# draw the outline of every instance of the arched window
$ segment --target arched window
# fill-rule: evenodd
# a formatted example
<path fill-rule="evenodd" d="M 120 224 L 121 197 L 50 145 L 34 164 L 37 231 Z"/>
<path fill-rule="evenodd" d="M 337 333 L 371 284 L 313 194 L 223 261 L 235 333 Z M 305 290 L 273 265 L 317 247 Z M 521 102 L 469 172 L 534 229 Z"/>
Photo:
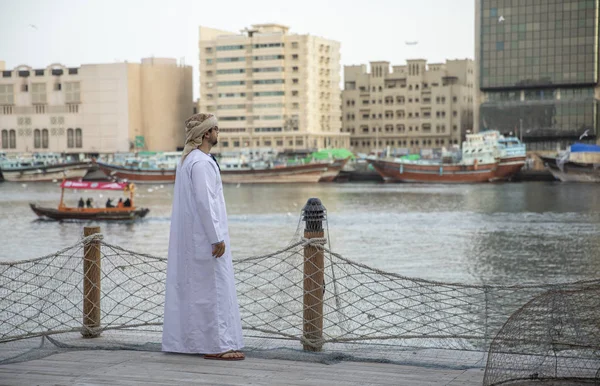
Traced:
<path fill-rule="evenodd" d="M 49 146 L 49 138 L 48 129 L 43 129 L 42 132 L 42 148 L 43 148 L 47 149 Z"/>
<path fill-rule="evenodd" d="M 82 130 L 79 128 L 78 127 L 75 131 L 75 144 L 77 148 L 82 148 Z"/>
<path fill-rule="evenodd" d="M 74 146 L 74 130 L 71 128 L 70 127 L 67 131 L 67 147 L 69 148 L 73 148 Z"/>
<path fill-rule="evenodd" d="M 6 149 L 9 147 L 8 130 L 2 130 L 1 135 L 1 139 L 2 149 Z"/>
<path fill-rule="evenodd" d="M 34 132 L 34 148 L 39 149 L 41 146 L 41 133 L 39 129 L 35 129 Z"/>
<path fill-rule="evenodd" d="M 14 149 L 16 148 L 16 132 L 14 129 L 9 131 L 9 148 Z"/>

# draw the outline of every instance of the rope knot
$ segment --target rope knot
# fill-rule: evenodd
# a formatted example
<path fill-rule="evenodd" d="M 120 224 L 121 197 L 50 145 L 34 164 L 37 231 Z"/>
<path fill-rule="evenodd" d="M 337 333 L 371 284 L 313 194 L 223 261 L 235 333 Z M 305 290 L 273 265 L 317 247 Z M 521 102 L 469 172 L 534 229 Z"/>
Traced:
<path fill-rule="evenodd" d="M 81 242 L 82 242 L 84 246 L 86 246 L 96 241 L 102 241 L 104 237 L 103 234 L 99 233 L 97 233 L 82 238 Z"/>
<path fill-rule="evenodd" d="M 312 238 L 308 239 L 308 238 L 301 237 L 302 245 L 303 247 L 311 245 L 324 245 L 327 243 L 327 239 L 325 238 Z"/>

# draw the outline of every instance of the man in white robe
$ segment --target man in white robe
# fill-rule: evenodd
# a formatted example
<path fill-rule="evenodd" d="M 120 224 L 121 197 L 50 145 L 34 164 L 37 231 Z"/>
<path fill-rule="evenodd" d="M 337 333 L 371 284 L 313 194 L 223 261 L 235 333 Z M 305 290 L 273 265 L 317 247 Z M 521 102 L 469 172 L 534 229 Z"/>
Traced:
<path fill-rule="evenodd" d="M 244 359 L 242 331 L 236 292 L 225 204 L 219 166 L 209 152 L 218 141 L 218 127 L 216 117 L 211 114 L 196 114 L 186 120 L 186 142 L 182 157 L 177 168 L 174 192 L 168 255 L 162 350 L 168 352 L 203 354 L 206 359 L 238 360 Z"/>

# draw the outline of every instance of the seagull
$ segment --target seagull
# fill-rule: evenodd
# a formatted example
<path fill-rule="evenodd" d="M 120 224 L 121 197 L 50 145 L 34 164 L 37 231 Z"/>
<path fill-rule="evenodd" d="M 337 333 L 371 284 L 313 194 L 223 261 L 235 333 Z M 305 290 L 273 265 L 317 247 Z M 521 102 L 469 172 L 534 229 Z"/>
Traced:
<path fill-rule="evenodd" d="M 501 23 L 505 21 L 505 18 L 501 15 L 498 20 L 499 23 Z"/>
<path fill-rule="evenodd" d="M 37 26 L 33 24 L 29 24 L 30 27 L 35 29 L 38 30 Z"/>
<path fill-rule="evenodd" d="M 405 44 L 408 45 L 415 45 L 419 43 L 416 41 L 406 41 Z"/>
<path fill-rule="evenodd" d="M 581 140 L 585 137 L 588 136 L 589 130 L 590 129 L 586 130 L 585 131 L 579 138 L 579 140 Z"/>

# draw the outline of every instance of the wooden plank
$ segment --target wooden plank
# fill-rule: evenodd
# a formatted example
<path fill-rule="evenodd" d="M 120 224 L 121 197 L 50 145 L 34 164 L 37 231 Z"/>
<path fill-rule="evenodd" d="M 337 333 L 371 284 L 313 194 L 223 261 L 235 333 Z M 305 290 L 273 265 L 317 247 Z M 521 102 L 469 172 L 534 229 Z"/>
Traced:
<path fill-rule="evenodd" d="M 67 352 L 53 355 L 47 358 L 0 366 L 0 385 L 32 384 L 41 385 L 60 384 L 90 384 L 126 386 L 139 384 L 156 385 L 189 384 L 224 385 L 271 384 L 297 386 L 311 386 L 317 384 L 340 384 L 355 386 L 367 384 L 376 385 L 389 385 L 408 384 L 417 386 L 428 385 L 481 385 L 483 377 L 481 369 L 458 370 L 364 362 L 342 362 L 332 365 L 310 362 L 253 358 L 250 354 L 245 361 L 224 361 L 206 360 L 198 355 L 166 354 L 158 352 L 108 351 L 97 350 Z"/>

